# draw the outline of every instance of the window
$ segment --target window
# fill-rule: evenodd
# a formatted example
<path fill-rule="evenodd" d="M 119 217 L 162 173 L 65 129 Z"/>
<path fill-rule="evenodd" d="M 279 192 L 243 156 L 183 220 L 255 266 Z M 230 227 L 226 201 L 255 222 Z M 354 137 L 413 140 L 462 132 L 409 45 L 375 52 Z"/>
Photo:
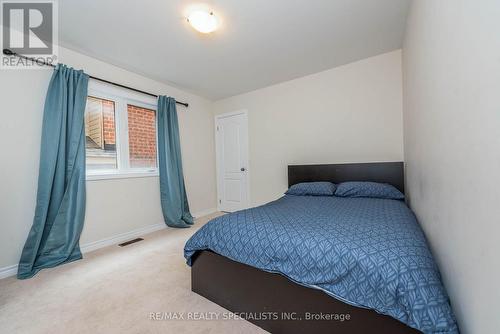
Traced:
<path fill-rule="evenodd" d="M 157 166 L 157 137 L 156 104 L 155 99 L 101 83 L 91 81 L 86 105 L 85 114 L 86 158 L 87 179 L 91 180 L 96 179 L 131 177 L 154 176 L 158 175 Z"/>

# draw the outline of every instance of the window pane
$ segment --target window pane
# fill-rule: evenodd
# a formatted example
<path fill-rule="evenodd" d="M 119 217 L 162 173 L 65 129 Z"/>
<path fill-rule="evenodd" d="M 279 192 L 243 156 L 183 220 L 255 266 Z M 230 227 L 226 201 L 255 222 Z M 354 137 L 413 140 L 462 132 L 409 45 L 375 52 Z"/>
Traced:
<path fill-rule="evenodd" d="M 88 170 L 117 169 L 116 139 L 115 112 L 115 103 L 112 101 L 89 96 L 87 99 L 85 114 L 86 155 L 86 165 Z"/>
<path fill-rule="evenodd" d="M 156 168 L 157 165 L 156 160 L 157 155 L 156 146 L 156 114 L 154 110 L 144 108 L 132 105 L 127 105 L 128 119 L 129 151 L 130 163 L 130 167 L 135 168 Z"/>

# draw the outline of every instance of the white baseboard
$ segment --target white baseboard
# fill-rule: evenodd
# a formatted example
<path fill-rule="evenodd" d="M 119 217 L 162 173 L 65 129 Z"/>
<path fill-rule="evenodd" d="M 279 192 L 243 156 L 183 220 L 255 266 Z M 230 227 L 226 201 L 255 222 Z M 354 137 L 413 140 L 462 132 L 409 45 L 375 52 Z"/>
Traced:
<path fill-rule="evenodd" d="M 111 237 L 88 243 L 81 245 L 80 249 L 83 254 L 105 247 L 118 244 L 122 242 L 148 234 L 162 229 L 166 228 L 165 223 L 161 223 L 155 224 L 144 227 L 127 232 L 116 235 Z M 0 268 L 0 279 L 5 278 L 16 275 L 18 266 L 18 264 Z"/>
<path fill-rule="evenodd" d="M 17 264 L 15 265 L 8 266 L 6 267 L 0 268 L 0 279 L 1 279 L 16 275 L 17 273 L 18 266 Z"/>
<path fill-rule="evenodd" d="M 212 214 L 218 211 L 217 208 L 211 208 L 209 209 L 203 210 L 192 214 L 192 215 L 194 218 L 198 218 Z"/>
<path fill-rule="evenodd" d="M 166 228 L 165 223 L 161 223 L 155 224 L 144 227 L 120 234 L 107 238 L 85 244 L 80 247 L 83 254 L 105 247 L 118 244 L 129 240 L 135 238 L 157 231 Z"/>
<path fill-rule="evenodd" d="M 105 247 L 118 244 L 122 242 L 148 234 L 162 229 L 166 228 L 166 224 L 162 222 L 160 223 L 151 225 L 116 235 L 111 237 L 88 243 L 81 245 L 81 252 L 85 254 L 86 253 Z M 9 266 L 0 268 L 0 279 L 6 278 L 11 276 L 15 276 L 17 273 L 18 264 Z M 193 213 L 193 217 L 198 218 L 217 212 L 216 208 L 209 209 Z"/>

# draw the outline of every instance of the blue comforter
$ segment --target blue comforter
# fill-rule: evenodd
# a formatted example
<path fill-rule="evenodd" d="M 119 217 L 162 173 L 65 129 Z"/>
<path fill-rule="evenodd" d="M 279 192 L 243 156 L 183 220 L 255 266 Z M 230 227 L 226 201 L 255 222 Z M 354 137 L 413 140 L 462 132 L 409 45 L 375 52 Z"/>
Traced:
<path fill-rule="evenodd" d="M 402 201 L 370 198 L 354 198 L 299 196 L 286 195 L 280 199 L 262 206 L 221 216 L 212 220 L 195 233 L 185 245 L 184 254 L 190 266 L 191 258 L 196 251 L 211 250 L 230 259 L 270 272 L 280 273 L 292 280 L 305 286 L 320 289 L 338 299 L 355 306 L 369 308 L 397 319 L 404 323 L 425 333 L 458 333 L 457 325 L 437 268 L 423 233 L 410 209 Z"/>

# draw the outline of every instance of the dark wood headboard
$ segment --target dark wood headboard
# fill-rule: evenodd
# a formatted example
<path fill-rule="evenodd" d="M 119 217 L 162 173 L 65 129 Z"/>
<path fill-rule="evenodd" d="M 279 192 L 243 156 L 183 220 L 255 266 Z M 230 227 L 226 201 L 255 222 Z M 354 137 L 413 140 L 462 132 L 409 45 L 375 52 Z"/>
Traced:
<path fill-rule="evenodd" d="M 337 183 L 348 181 L 370 181 L 391 184 L 404 193 L 404 162 L 382 162 L 378 163 L 359 163 L 337 164 L 301 165 L 288 165 L 288 186 L 302 182 L 327 181 Z"/>

